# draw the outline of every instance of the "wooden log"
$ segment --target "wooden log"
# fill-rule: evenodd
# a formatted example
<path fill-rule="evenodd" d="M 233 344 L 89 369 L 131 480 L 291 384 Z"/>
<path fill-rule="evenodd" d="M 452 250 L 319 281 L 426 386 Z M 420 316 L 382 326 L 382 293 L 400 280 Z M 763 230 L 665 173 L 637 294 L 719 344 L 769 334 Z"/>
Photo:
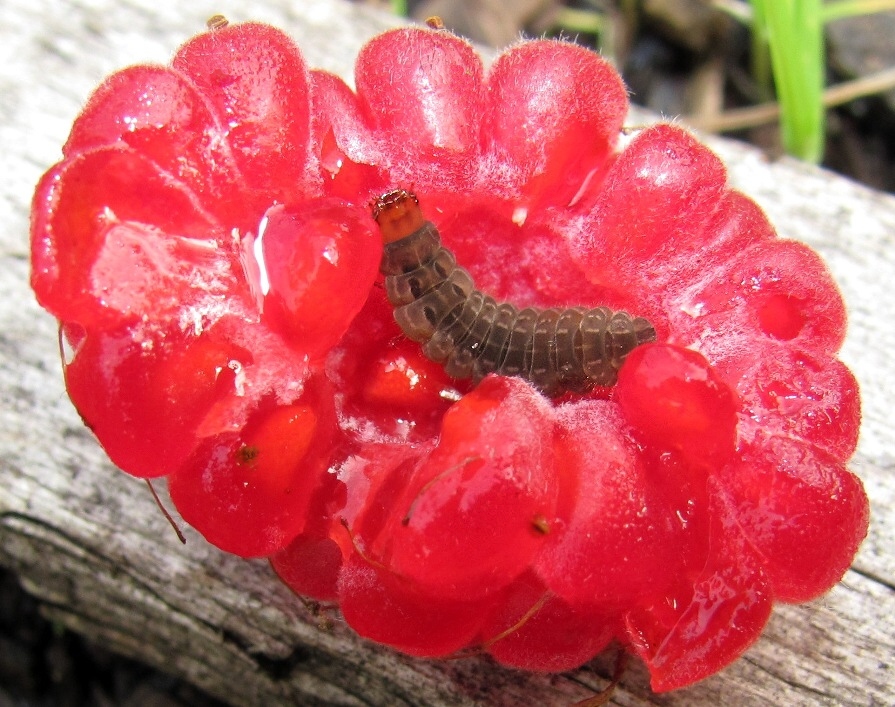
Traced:
<path fill-rule="evenodd" d="M 246 562 L 217 551 L 190 529 L 183 547 L 155 506 L 144 484 L 113 469 L 69 403 L 62 384 L 54 321 L 36 306 L 28 286 L 27 228 L 31 189 L 41 173 L 56 160 L 73 118 L 90 91 L 104 75 L 127 64 L 146 61 L 166 62 L 180 43 L 203 28 L 206 17 L 221 11 L 233 20 L 258 19 L 278 25 L 296 37 L 309 62 L 349 77 L 359 45 L 394 21 L 338 0 L 277 0 L 249 5 L 232 0 L 176 6 L 145 0 L 73 0 L 62 9 L 52 0 L 6 0 L 0 11 L 5 56 L 0 66 L 0 259 L 0 454 L 0 563 L 15 570 L 24 586 L 42 601 L 46 615 L 108 647 L 185 678 L 233 705 L 567 705 L 604 687 L 614 657 L 604 656 L 578 671 L 560 675 L 533 675 L 502 669 L 483 656 L 453 661 L 417 661 L 357 638 L 337 614 L 306 607 L 276 580 L 265 561 Z M 805 240 L 823 254 L 841 286 L 851 313 L 850 333 L 842 355 L 862 383 L 865 421 L 854 465 L 871 495 L 873 519 L 870 534 L 850 572 L 828 596 L 803 606 L 778 606 L 762 639 L 729 669 L 691 688 L 661 696 L 650 694 L 645 667 L 633 664 L 612 700 L 623 705 L 895 705 L 895 443 L 888 407 L 895 398 L 895 304 L 888 292 L 895 277 L 895 198 L 787 159 L 772 164 L 754 149 L 719 140 L 712 143 L 729 164 L 732 181 L 762 204 L 783 236 Z"/>

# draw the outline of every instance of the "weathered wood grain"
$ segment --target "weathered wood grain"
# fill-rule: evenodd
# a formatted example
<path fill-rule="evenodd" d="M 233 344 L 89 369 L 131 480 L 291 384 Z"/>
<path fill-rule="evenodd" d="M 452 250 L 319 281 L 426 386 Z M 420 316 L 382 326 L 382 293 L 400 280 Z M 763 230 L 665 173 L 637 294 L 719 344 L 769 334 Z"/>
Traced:
<path fill-rule="evenodd" d="M 610 655 L 575 673 L 556 676 L 529 675 L 501 669 L 482 657 L 443 662 L 414 661 L 356 638 L 335 614 L 314 614 L 277 582 L 265 562 L 245 562 L 216 551 L 191 530 L 183 547 L 158 512 L 142 483 L 115 472 L 72 408 L 62 388 L 54 322 L 36 306 L 28 288 L 27 225 L 30 194 L 40 173 L 59 158 L 59 148 L 81 103 L 102 76 L 131 62 L 167 60 L 178 44 L 203 27 L 206 17 L 221 11 L 233 19 L 260 19 L 279 25 L 296 37 L 310 62 L 349 77 L 359 45 L 390 21 L 337 0 L 273 1 L 248 5 L 232 0 L 175 5 L 146 0 L 7 0 L 0 9 L 0 473 L 0 563 L 17 571 L 27 589 L 43 600 L 48 615 L 108 646 L 187 678 L 234 705 L 566 705 L 601 687 L 612 668 Z M 865 420 L 855 466 L 872 498 L 872 529 L 853 568 L 827 597 L 807 605 L 778 607 L 764 636 L 738 663 L 694 688 L 666 695 L 650 695 L 645 668 L 634 664 L 612 702 L 621 705 L 895 705 L 895 437 L 888 412 L 895 395 L 895 299 L 888 293 L 895 279 L 895 199 L 787 159 L 772 165 L 754 150 L 718 141 L 734 182 L 761 202 L 782 234 L 806 241 L 823 253 L 840 283 L 851 312 L 851 330 L 842 356 L 862 382 Z"/>

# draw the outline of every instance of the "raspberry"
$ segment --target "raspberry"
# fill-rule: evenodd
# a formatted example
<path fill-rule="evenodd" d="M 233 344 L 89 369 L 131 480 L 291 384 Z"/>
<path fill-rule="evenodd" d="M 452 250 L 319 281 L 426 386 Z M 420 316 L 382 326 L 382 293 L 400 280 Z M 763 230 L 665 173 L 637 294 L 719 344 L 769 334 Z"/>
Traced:
<path fill-rule="evenodd" d="M 271 565 L 282 580 L 298 595 L 325 602 L 334 602 L 338 596 L 337 586 L 344 558 L 351 550 L 350 538 L 341 529 L 341 525 L 333 519 L 333 511 L 345 507 L 345 485 L 332 474 L 325 474 L 311 498 L 310 507 L 304 529 L 285 547 L 269 557 Z"/>
<path fill-rule="evenodd" d="M 269 284 L 262 310 L 271 327 L 280 331 L 301 350 L 316 358 L 329 350 L 339 340 L 366 300 L 369 283 L 374 279 L 380 255 L 369 222 L 355 216 L 345 223 L 345 203 L 335 200 L 287 207 L 277 205 L 268 210 L 262 238 L 263 261 Z M 332 297 L 333 291 L 342 294 L 337 300 Z"/>
<path fill-rule="evenodd" d="M 172 61 L 172 69 L 183 74 L 210 107 L 217 120 L 219 136 L 229 152 L 236 169 L 232 176 L 241 175 L 245 183 L 240 185 L 247 191 L 242 206 L 247 212 L 256 205 L 269 206 L 273 203 L 291 204 L 301 200 L 314 179 L 309 169 L 310 108 L 308 97 L 309 72 L 292 40 L 273 28 L 255 22 L 200 34 L 182 46 Z"/>
<path fill-rule="evenodd" d="M 823 451 L 801 444 L 789 438 L 759 434 L 752 444 L 745 445 L 740 460 L 722 470 L 719 480 L 724 489 L 717 496 L 726 506 L 721 516 L 738 523 L 753 548 L 761 555 L 774 597 L 782 601 L 803 602 L 821 595 L 844 574 L 856 552 L 868 524 L 868 510 L 863 489 L 857 478 Z M 801 522 L 792 524 L 791 518 L 799 518 Z"/>
<path fill-rule="evenodd" d="M 588 279 L 592 281 L 621 281 L 632 287 L 655 288 L 656 281 L 663 282 L 673 279 L 675 270 L 668 261 L 687 260 L 692 252 L 704 250 L 706 226 L 725 187 L 725 172 L 720 160 L 687 133 L 670 125 L 655 125 L 640 131 L 611 166 L 595 193 L 586 193 L 579 208 L 588 207 L 588 214 L 595 222 L 592 227 L 575 234 L 573 254 L 587 265 Z M 632 194 L 636 194 L 637 208 L 632 208 Z"/>
<path fill-rule="evenodd" d="M 567 670 L 587 661 L 614 639 L 646 662 L 656 691 L 679 688 L 719 671 L 758 638 L 775 601 L 803 601 L 823 594 L 843 575 L 866 532 L 869 506 L 861 484 L 845 466 L 857 443 L 861 409 L 855 379 L 835 357 L 845 332 L 845 307 L 821 259 L 803 244 L 779 239 L 758 206 L 729 187 L 719 159 L 678 126 L 656 125 L 619 137 L 627 107 L 625 86 L 603 59 L 581 48 L 555 41 L 523 42 L 501 55 L 487 72 L 468 44 L 444 32 L 402 28 L 373 39 L 358 56 L 355 93 L 337 76 L 308 69 L 292 41 L 270 26 L 248 23 L 215 29 L 186 42 L 169 67 L 134 66 L 106 79 L 75 122 L 61 160 L 36 187 L 32 224 L 32 284 L 40 303 L 61 321 L 67 388 L 76 406 L 116 465 L 136 476 L 166 476 L 175 506 L 211 542 L 240 556 L 269 558 L 278 575 L 298 594 L 339 605 L 348 623 L 364 636 L 421 657 L 483 650 L 505 665 L 536 671 Z M 376 269 L 383 250 L 368 203 L 388 190 L 412 184 L 424 213 L 484 292 L 525 307 L 609 306 L 649 318 L 659 341 L 633 349 L 619 373 L 617 386 L 547 399 L 523 379 L 489 376 L 477 386 L 451 378 L 398 329 Z"/>
<path fill-rule="evenodd" d="M 489 618 L 482 630 L 483 643 L 489 654 L 503 664 L 516 668 L 542 672 L 559 672 L 578 667 L 602 651 L 618 631 L 612 612 L 599 610 L 592 607 L 576 607 L 550 594 L 546 587 L 534 577 L 524 574 L 511 587 L 507 597 Z"/>
<path fill-rule="evenodd" d="M 199 422 L 219 400 L 234 395 L 240 370 L 251 357 L 250 351 L 215 336 L 215 331 L 200 339 L 162 331 L 152 332 L 142 340 L 135 340 L 130 332 L 85 332 L 79 325 L 66 325 L 61 334 L 70 340 L 74 356 L 65 369 L 68 392 L 85 422 L 101 440 L 106 451 L 116 464 L 137 476 L 163 476 L 185 461 L 196 445 L 195 433 Z"/>
<path fill-rule="evenodd" d="M 638 455 L 616 406 L 604 401 L 583 401 L 565 405 L 558 410 L 555 447 L 558 456 L 557 465 L 563 472 L 568 500 L 547 540 L 547 546 L 536 562 L 535 571 L 553 593 L 574 605 L 595 604 L 621 612 L 656 593 L 661 593 L 670 583 L 679 564 L 672 560 L 677 553 L 676 535 L 682 532 L 674 524 L 671 512 Z"/>
<path fill-rule="evenodd" d="M 829 361 L 821 357 L 782 347 L 769 347 L 767 356 L 757 361 L 742 377 L 739 388 L 743 412 L 749 417 L 749 424 L 766 432 L 772 432 L 781 437 L 791 437 L 808 441 L 813 447 L 828 453 L 838 461 L 845 461 L 851 456 L 857 445 L 860 420 L 860 409 L 857 383 L 849 370 L 838 361 Z"/>
<path fill-rule="evenodd" d="M 290 544 L 282 550 L 271 556 L 271 565 L 280 577 L 296 594 L 320 601 L 335 601 L 338 597 L 337 584 L 343 562 L 343 553 L 338 543 L 330 537 L 325 536 L 321 537 L 303 533 L 294 538 Z"/>
<path fill-rule="evenodd" d="M 575 46 L 544 43 L 528 43 L 499 57 L 491 68 L 488 79 L 489 91 L 487 102 L 489 131 L 485 133 L 492 160 L 510 173 L 500 178 L 524 197 L 516 203 L 530 210 L 573 200 L 584 185 L 593 189 L 604 174 L 603 166 L 612 151 L 627 110 L 626 91 L 611 67 L 594 54 Z M 578 87 L 587 84 L 602 87 L 599 91 L 581 92 Z M 571 107 L 566 111 L 555 110 L 557 106 Z"/>
<path fill-rule="evenodd" d="M 378 565 L 370 564 L 357 554 L 353 554 L 344 567 L 340 576 L 339 594 L 340 606 L 346 621 L 360 634 L 413 655 L 425 657 L 436 657 L 450 655 L 471 643 L 483 624 L 486 605 L 479 601 L 437 598 L 420 591 L 401 577 Z"/>
<path fill-rule="evenodd" d="M 649 667 L 653 690 L 664 691 L 685 686 L 710 675 L 723 665 L 735 659 L 749 646 L 768 620 L 771 609 L 771 596 L 761 564 L 755 552 L 734 526 L 723 528 L 721 522 L 713 522 L 709 532 L 713 541 L 707 560 L 695 577 L 666 594 L 659 602 L 642 604 L 625 616 L 627 635 L 632 647 Z"/>
<path fill-rule="evenodd" d="M 235 259 L 228 257 L 223 235 L 208 217 L 196 209 L 191 195 L 182 185 L 169 179 L 156 164 L 131 149 L 104 147 L 76 154 L 46 174 L 37 190 L 32 247 L 32 283 L 42 303 L 62 319 L 96 329 L 135 323 L 148 311 L 172 318 L 192 304 L 198 316 L 226 296 L 238 296 L 239 285 L 234 275 Z"/>
<path fill-rule="evenodd" d="M 334 414 L 315 389 L 315 381 L 309 380 L 304 395 L 291 404 L 280 404 L 268 397 L 261 399 L 239 431 L 225 430 L 204 436 L 192 455 L 168 477 L 171 498 L 185 520 L 202 532 L 209 541 L 221 548 L 244 557 L 266 556 L 286 546 L 305 526 L 312 494 L 320 484 L 329 459 L 330 443 L 335 431 Z"/>
<path fill-rule="evenodd" d="M 549 430 L 549 414 L 539 396 L 519 380 L 491 378 L 452 407 L 444 417 L 438 446 L 403 482 L 403 491 L 394 499 L 391 513 L 376 538 L 361 537 L 368 552 L 396 573 L 421 585 L 428 593 L 454 599 L 473 598 L 498 591 L 522 573 L 545 542 L 545 532 L 539 525 L 553 517 L 557 491 Z"/>
<path fill-rule="evenodd" d="M 738 402 L 735 395 L 700 354 L 691 350 L 667 345 L 657 344 L 638 348 L 630 354 L 619 379 L 616 397 L 624 415 L 645 443 L 661 450 L 674 450 L 687 464 L 712 469 L 721 468 L 732 456 L 735 448 Z"/>
<path fill-rule="evenodd" d="M 354 321 L 341 341 L 330 353 L 328 370 L 342 393 L 336 398 L 345 424 L 349 424 L 371 442 L 386 439 L 416 441 L 430 439 L 437 434 L 443 415 L 459 395 L 458 388 L 464 389 L 468 387 L 451 380 L 440 367 L 423 356 L 418 345 L 397 335 L 391 309 L 378 291 L 374 290 L 360 314 Z"/>

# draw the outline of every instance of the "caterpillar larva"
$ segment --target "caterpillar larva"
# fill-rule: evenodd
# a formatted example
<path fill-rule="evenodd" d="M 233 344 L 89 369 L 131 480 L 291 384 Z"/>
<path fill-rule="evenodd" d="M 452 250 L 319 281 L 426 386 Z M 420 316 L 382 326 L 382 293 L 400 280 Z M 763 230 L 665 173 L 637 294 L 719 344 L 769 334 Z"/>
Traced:
<path fill-rule="evenodd" d="M 454 255 L 441 245 L 439 232 L 422 214 L 416 195 L 399 188 L 378 198 L 373 204 L 373 216 L 381 230 L 384 247 L 380 270 L 385 276 L 385 288 L 397 322 L 408 338 L 421 343 L 426 357 L 443 365 L 450 376 L 478 381 L 490 373 L 523 377 L 547 395 L 556 395 L 566 391 L 583 392 L 596 385 L 609 386 L 616 382 L 618 370 L 629 352 L 639 345 L 657 340 L 655 329 L 648 320 L 604 307 L 556 309 L 519 308 L 510 303 L 498 303 L 494 298 L 477 290 L 469 273 L 457 264 Z"/>

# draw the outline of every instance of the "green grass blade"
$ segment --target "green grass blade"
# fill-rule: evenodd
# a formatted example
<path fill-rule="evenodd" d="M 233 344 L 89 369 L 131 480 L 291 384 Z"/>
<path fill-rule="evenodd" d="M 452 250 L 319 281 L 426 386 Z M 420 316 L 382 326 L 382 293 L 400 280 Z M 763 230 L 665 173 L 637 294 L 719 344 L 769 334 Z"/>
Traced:
<path fill-rule="evenodd" d="M 784 146 L 787 152 L 809 162 L 819 162 L 823 154 L 825 130 L 825 113 L 822 101 L 825 65 L 821 0 L 772 0 L 763 4 L 761 12 L 766 23 L 777 94 L 781 109 L 781 127 Z"/>

